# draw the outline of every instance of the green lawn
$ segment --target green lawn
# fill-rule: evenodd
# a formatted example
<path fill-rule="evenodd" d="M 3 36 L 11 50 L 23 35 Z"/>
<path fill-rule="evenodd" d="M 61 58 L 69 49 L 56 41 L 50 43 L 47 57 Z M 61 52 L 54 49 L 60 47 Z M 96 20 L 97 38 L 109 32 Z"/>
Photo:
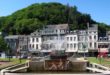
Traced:
<path fill-rule="evenodd" d="M 86 58 L 91 62 L 100 64 L 105 66 L 110 67 L 110 59 L 106 58 L 107 59 L 103 58 L 101 58 L 91 57 Z"/>
<path fill-rule="evenodd" d="M 20 60 L 16 58 L 11 58 L 9 63 L 9 59 L 7 58 L 0 58 L 0 61 L 4 61 L 5 62 L 0 62 L 0 69 L 7 68 L 5 67 L 11 66 L 17 64 L 19 64 L 20 62 Z M 24 63 L 25 63 L 26 59 L 21 59 L 21 63 Z"/>

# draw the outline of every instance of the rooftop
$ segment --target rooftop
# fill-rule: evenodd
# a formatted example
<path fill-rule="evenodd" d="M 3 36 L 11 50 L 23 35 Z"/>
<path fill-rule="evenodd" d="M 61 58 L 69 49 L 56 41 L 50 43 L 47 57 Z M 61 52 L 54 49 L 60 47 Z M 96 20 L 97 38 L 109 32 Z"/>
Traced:
<path fill-rule="evenodd" d="M 48 29 L 68 29 L 68 24 L 59 24 L 55 25 L 47 25 L 46 24 L 45 29 L 47 28 Z"/>

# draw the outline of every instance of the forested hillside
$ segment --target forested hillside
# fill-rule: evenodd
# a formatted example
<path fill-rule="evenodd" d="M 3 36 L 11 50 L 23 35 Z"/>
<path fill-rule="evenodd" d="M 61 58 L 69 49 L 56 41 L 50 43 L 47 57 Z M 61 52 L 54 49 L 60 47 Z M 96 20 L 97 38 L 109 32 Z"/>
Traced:
<path fill-rule="evenodd" d="M 70 27 L 71 30 L 76 29 L 85 29 L 87 26 L 87 22 L 91 23 L 89 24 L 97 23 L 99 26 L 99 33 L 105 32 L 106 30 L 110 30 L 110 26 L 107 26 L 107 25 L 103 23 L 99 23 L 94 21 L 89 14 L 82 13 L 78 11 L 76 6 L 72 6 L 74 7 L 68 5 L 64 5 L 59 3 L 40 3 L 42 4 L 35 3 L 37 4 L 33 4 L 27 7 L 17 11 L 12 14 L 8 16 L 2 17 L 0 17 L 0 30 L 9 34 L 29 34 L 34 31 L 38 29 L 40 29 L 44 26 L 42 25 L 54 24 L 69 23 Z"/>

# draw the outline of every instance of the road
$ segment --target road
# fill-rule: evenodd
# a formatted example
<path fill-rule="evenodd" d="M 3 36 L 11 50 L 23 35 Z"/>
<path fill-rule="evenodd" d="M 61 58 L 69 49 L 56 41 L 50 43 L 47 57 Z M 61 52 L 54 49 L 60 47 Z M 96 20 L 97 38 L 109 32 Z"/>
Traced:
<path fill-rule="evenodd" d="M 38 73 L 40 74 L 36 73 L 6 73 L 3 75 L 102 75 L 100 73 L 92 74 L 42 74 Z M 1 75 L 1 74 L 0 73 L 0 75 Z"/>

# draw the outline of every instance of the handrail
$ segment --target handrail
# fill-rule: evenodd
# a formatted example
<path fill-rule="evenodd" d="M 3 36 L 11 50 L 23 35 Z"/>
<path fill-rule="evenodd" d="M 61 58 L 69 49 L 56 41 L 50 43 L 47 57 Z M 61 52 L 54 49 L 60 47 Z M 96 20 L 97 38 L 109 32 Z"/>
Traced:
<path fill-rule="evenodd" d="M 98 72 L 102 73 L 106 72 L 106 71 L 110 73 L 110 68 L 104 66 L 96 63 L 91 63 L 88 65 L 92 65 L 87 67 L 86 68 L 86 69 L 91 71 L 94 72 Z"/>
<path fill-rule="evenodd" d="M 29 68 L 29 61 L 26 62 L 26 63 L 15 65 L 1 70 L 1 75 L 4 75 L 4 73 L 9 72 L 14 72 L 15 71 L 24 69 Z M 21 67 L 16 69 L 12 69 L 13 68 L 18 66 L 22 66 L 20 65 L 24 65 L 24 67 Z M 11 68 L 12 70 L 10 70 Z"/>

